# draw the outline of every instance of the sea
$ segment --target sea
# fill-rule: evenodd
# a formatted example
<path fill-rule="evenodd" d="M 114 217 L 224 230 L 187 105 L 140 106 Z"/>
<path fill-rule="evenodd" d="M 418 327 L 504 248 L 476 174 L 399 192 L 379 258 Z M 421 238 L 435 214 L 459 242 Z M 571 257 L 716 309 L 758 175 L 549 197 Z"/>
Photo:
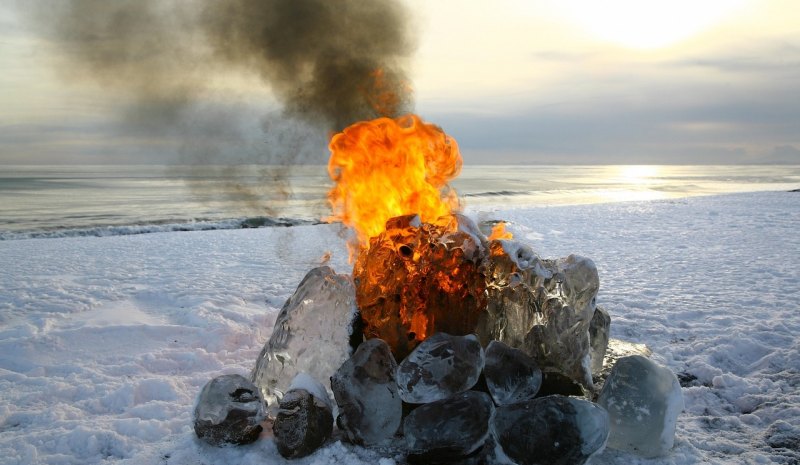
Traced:
<path fill-rule="evenodd" d="M 0 240 L 139 234 L 157 232 L 292 226 L 322 222 L 329 213 L 326 194 L 332 185 L 325 166 L 308 165 L 292 166 L 237 165 L 229 166 L 85 165 L 51 166 L 0 165 Z M 450 184 L 458 193 L 466 210 L 518 208 L 664 199 L 754 191 L 786 191 L 800 189 L 800 165 L 691 165 L 510 166 L 465 165 L 460 175 Z"/>

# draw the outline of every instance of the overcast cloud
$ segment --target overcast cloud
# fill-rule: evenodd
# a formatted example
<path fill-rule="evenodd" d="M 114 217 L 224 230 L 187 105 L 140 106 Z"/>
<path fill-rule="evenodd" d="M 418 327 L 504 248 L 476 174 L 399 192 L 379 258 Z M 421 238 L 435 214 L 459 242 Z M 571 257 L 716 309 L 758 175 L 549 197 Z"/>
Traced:
<path fill-rule="evenodd" d="M 543 8 L 522 7 L 526 2 L 505 1 L 500 8 L 483 11 L 482 2 L 453 3 L 412 1 L 408 29 L 419 45 L 407 74 L 414 92 L 415 110 L 456 138 L 467 163 L 587 163 L 680 164 L 703 163 L 800 163 L 800 13 L 787 2 L 759 2 L 765 8 L 665 48 L 637 51 L 583 35 L 567 22 L 562 25 Z M 0 163 L 182 163 L 188 160 L 207 163 L 242 163 L 279 161 L 325 163 L 327 132 L 284 113 L 282 101 L 264 81 L 237 70 L 216 69 L 200 76 L 210 83 L 183 105 L 160 109 L 158 99 L 145 111 L 120 84 L 64 73 L 58 63 L 63 50 L 15 8 L 0 6 L 0 128 Z M 180 119 L 168 113 L 178 108 Z M 445 19 L 443 9 L 452 9 Z M 164 123 L 179 120 L 179 125 Z"/>

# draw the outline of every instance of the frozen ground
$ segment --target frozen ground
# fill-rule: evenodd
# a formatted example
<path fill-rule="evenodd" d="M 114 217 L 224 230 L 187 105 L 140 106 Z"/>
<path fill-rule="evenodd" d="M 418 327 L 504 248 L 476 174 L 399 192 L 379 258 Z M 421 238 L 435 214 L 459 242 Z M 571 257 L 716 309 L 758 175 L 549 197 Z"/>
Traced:
<path fill-rule="evenodd" d="M 249 373 L 280 307 L 306 273 L 330 250 L 336 270 L 348 271 L 343 244 L 332 225 L 266 229 L 160 233 L 96 238 L 39 239 L 0 241 L 0 464 L 72 464 L 119 463 L 184 465 L 285 463 L 267 435 L 252 446 L 218 449 L 198 443 L 192 430 L 192 403 L 204 383 L 220 373 Z M 546 258 L 576 253 L 591 257 L 599 267 L 601 282 L 599 301 L 612 315 L 612 337 L 649 344 L 656 360 L 683 376 L 686 410 L 679 418 L 676 445 L 670 456 L 648 461 L 610 450 L 593 459 L 592 464 L 800 463 L 800 264 L 800 193 L 768 192 L 673 200 L 470 213 L 476 219 L 508 219 L 512 230 Z M 402 459 L 333 442 L 310 457 L 292 462 L 299 464 L 394 464 Z"/>

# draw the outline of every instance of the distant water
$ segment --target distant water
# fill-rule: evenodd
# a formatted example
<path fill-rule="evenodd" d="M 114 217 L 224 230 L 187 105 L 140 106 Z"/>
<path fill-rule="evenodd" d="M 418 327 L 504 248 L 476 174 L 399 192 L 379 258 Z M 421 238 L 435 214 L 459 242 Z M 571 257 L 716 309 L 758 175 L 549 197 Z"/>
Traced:
<path fill-rule="evenodd" d="M 8 239 L 135 234 L 153 232 L 299 225 L 317 222 L 327 214 L 326 193 L 331 185 L 324 166 L 276 167 L 254 166 L 222 167 L 218 166 L 174 167 L 137 165 L 133 166 L 0 166 L 0 240 Z M 468 209 L 544 206 L 661 199 L 700 195 L 769 190 L 790 190 L 800 188 L 800 166 L 759 166 L 465 166 L 461 175 L 453 184 Z"/>

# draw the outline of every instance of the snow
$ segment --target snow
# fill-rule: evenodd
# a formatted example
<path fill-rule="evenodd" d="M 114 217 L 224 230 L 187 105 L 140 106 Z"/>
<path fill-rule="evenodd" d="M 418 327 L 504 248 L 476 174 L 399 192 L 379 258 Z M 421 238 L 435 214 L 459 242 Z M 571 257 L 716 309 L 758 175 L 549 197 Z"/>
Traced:
<path fill-rule="evenodd" d="M 142 235 L 0 241 L 0 464 L 80 464 L 113 463 L 182 465 L 220 463 L 240 464 L 289 463 L 278 454 L 268 431 L 254 445 L 226 448 L 209 447 L 194 438 L 191 409 L 202 386 L 214 376 L 230 373 L 249 374 L 282 305 L 306 273 L 332 252 L 330 264 L 339 272 L 348 272 L 347 251 L 335 224 L 278 228 L 157 233 Z M 545 258 L 562 257 L 574 253 L 593 259 L 602 281 L 597 302 L 612 314 L 611 337 L 649 345 L 657 362 L 682 375 L 685 410 L 678 418 L 675 448 L 664 458 L 644 459 L 606 448 L 591 464 L 797 463 L 800 458 L 800 289 L 800 193 L 766 192 L 641 202 L 467 212 L 475 221 L 507 220 L 507 228 Z M 390 450 L 354 448 L 334 438 L 326 447 L 295 464 L 397 464 L 404 459 Z"/>
<path fill-rule="evenodd" d="M 315 379 L 306 373 L 300 371 L 294 378 L 288 388 L 287 392 L 298 389 L 304 390 L 326 405 L 332 412 L 334 409 L 333 403 L 331 400 L 324 385 L 319 381 Z"/>

